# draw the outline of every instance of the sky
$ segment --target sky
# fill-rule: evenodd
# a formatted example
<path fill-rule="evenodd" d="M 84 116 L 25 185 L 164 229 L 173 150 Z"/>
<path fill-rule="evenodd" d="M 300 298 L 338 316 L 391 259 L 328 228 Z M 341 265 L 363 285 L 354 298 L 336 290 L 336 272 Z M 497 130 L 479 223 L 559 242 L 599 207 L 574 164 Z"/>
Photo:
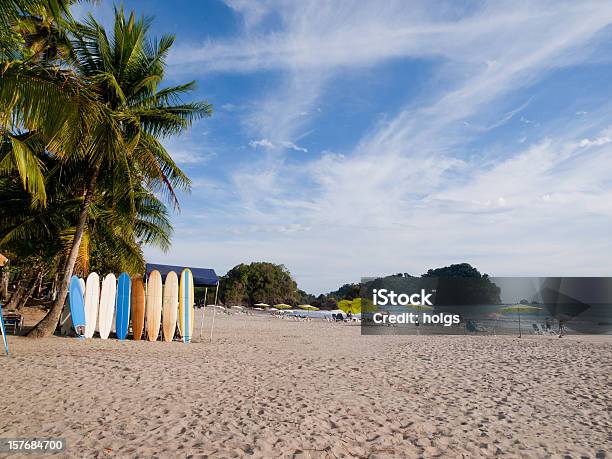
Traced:
<path fill-rule="evenodd" d="M 176 42 L 167 62 L 167 85 L 196 80 L 199 87 L 189 100 L 205 100 L 214 105 L 213 117 L 196 122 L 184 136 L 164 140 L 164 145 L 193 181 L 191 193 L 181 196 L 181 211 L 171 214 L 175 230 L 170 251 L 145 248 L 146 261 L 214 268 L 220 275 L 241 262 L 266 261 L 285 264 L 303 290 L 318 294 L 367 276 L 406 272 L 417 275 L 430 268 L 466 262 L 494 276 L 612 276 L 612 1 L 341 1 L 228 0 L 224 1 L 124 1 L 125 8 L 154 18 L 151 34 L 176 34 Z M 113 3 L 105 1 L 77 6 L 77 16 L 90 9 L 101 23 L 112 25 Z"/>

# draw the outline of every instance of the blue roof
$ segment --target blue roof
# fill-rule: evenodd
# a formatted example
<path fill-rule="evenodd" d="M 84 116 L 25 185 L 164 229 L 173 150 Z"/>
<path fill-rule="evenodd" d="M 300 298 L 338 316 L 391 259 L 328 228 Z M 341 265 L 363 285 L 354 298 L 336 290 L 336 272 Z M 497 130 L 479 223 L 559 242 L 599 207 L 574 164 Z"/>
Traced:
<path fill-rule="evenodd" d="M 175 271 L 179 277 L 183 269 L 187 268 L 191 270 L 194 281 L 194 285 L 199 286 L 215 286 L 218 282 L 218 278 L 214 270 L 214 269 L 190 267 L 188 266 L 179 266 L 158 264 L 146 263 L 146 275 L 157 269 L 164 278 L 170 271 Z"/>

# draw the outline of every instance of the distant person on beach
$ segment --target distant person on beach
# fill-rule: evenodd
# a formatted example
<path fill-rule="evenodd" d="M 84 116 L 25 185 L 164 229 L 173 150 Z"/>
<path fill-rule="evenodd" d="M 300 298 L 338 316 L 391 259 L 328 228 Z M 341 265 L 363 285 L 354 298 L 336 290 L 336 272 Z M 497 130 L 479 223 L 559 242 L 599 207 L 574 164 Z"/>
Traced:
<path fill-rule="evenodd" d="M 559 320 L 559 338 L 561 338 L 565 333 L 565 320 Z"/>
<path fill-rule="evenodd" d="M 549 317 L 546 317 L 545 322 L 545 327 L 548 332 L 552 331 L 551 330 L 552 325 Z"/>

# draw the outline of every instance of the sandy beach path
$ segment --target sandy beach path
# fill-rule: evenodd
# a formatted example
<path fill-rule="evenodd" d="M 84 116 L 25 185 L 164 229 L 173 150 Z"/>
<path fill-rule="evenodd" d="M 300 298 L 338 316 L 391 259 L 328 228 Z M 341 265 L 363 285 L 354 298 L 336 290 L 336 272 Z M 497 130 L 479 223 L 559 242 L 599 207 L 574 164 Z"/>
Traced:
<path fill-rule="evenodd" d="M 12 356 L 1 358 L 0 437 L 65 437 L 68 457 L 463 457 L 612 457 L 612 337 L 555 337 L 383 336 L 360 337 L 358 326 L 332 326 L 322 322 L 298 322 L 241 315 L 216 315 L 214 342 L 209 344 L 210 317 L 205 323 L 205 342 L 193 344 L 62 338 L 35 340 L 10 337 Z"/>

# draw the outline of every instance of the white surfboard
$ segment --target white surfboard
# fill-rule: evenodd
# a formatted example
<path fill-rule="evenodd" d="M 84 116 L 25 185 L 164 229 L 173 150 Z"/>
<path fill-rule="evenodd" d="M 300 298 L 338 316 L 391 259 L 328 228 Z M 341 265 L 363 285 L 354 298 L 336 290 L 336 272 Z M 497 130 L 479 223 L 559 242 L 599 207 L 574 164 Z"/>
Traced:
<path fill-rule="evenodd" d="M 194 284 L 192 272 L 186 268 L 181 272 L 179 287 L 179 317 L 178 324 L 181 334 L 183 342 L 188 343 L 190 342 L 193 335 L 194 321 Z"/>
<path fill-rule="evenodd" d="M 171 342 L 173 339 L 176 329 L 178 313 L 178 276 L 174 271 L 170 271 L 167 275 L 163 289 L 162 323 L 164 341 Z"/>
<path fill-rule="evenodd" d="M 101 339 L 107 339 L 114 323 L 116 292 L 117 284 L 115 275 L 111 273 L 106 276 L 103 281 L 100 297 L 100 301 L 98 319 L 98 325 Z"/>
<path fill-rule="evenodd" d="M 98 311 L 100 295 L 100 282 L 98 274 L 92 271 L 87 278 L 85 292 L 85 338 L 92 338 L 95 331 L 98 317 Z"/>
<path fill-rule="evenodd" d="M 146 321 L 147 339 L 150 341 L 156 341 L 159 333 L 161 323 L 162 301 L 162 281 L 161 274 L 156 269 L 150 273 L 146 288 Z"/>

